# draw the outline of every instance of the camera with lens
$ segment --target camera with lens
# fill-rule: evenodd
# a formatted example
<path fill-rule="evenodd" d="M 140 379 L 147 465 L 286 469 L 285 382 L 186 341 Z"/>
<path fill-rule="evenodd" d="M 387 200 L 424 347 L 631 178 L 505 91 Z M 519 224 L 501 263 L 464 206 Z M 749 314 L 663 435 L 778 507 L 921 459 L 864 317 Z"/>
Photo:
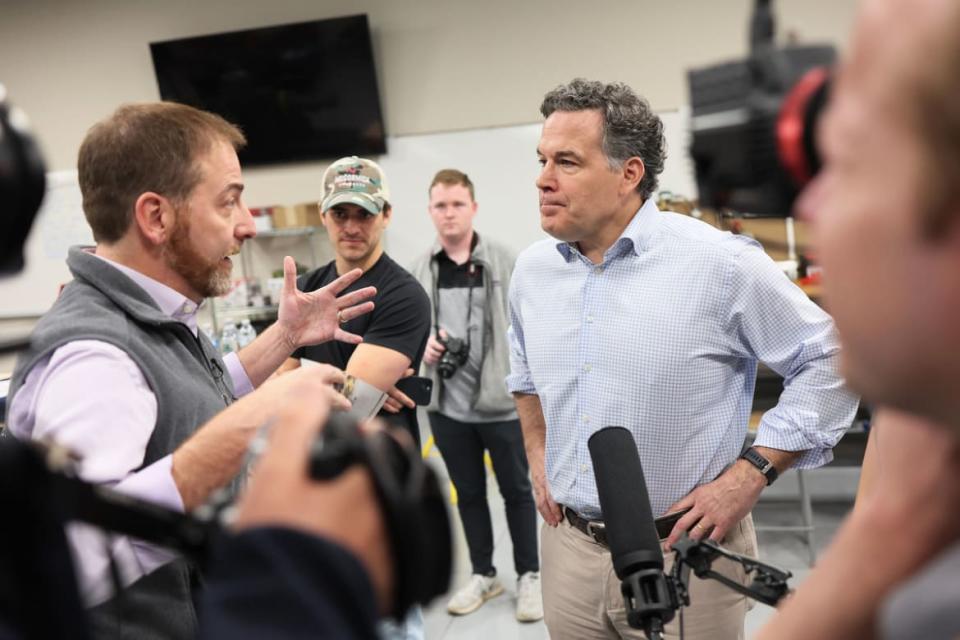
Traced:
<path fill-rule="evenodd" d="M 442 378 L 447 379 L 451 378 L 456 372 L 458 368 L 466 363 L 468 359 L 470 348 L 469 341 L 453 337 L 442 338 L 438 336 L 438 340 L 445 348 L 437 365 L 438 372 Z"/>
<path fill-rule="evenodd" d="M 835 52 L 832 46 L 798 46 L 776 47 L 774 40 L 774 19 L 769 0 L 755 0 L 750 32 L 750 53 L 747 58 L 689 71 L 692 140 L 691 149 L 701 206 L 732 210 L 743 216 L 772 217 L 790 216 L 795 197 L 820 169 L 820 161 L 815 142 L 816 125 L 827 103 Z"/>
<path fill-rule="evenodd" d="M 424 463 L 419 449 L 406 432 L 386 429 L 364 432 L 356 421 L 344 413 L 333 413 L 322 434 L 312 445 L 310 459 L 310 476 L 318 480 L 330 480 L 354 465 L 366 466 L 371 475 L 389 536 L 393 566 L 394 584 L 392 617 L 400 621 L 413 604 L 426 604 L 448 590 L 453 560 L 452 537 L 444 496 L 436 473 Z"/>
<path fill-rule="evenodd" d="M 0 200 L 3 204 L 0 214 L 0 256 L 0 276 L 17 274 L 24 267 L 24 245 L 45 193 L 46 183 L 45 166 L 38 146 L 30 131 L 26 115 L 6 101 L 6 89 L 0 83 Z"/>

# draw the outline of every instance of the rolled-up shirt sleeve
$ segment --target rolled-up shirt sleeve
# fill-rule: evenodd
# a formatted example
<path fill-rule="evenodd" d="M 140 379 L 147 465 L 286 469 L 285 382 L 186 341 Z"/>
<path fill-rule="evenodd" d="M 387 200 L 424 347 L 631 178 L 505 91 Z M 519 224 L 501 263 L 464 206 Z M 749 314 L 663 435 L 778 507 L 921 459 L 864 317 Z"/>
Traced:
<path fill-rule="evenodd" d="M 759 248 L 749 247 L 738 256 L 731 274 L 731 314 L 728 335 L 733 337 L 737 349 L 760 360 L 784 378 L 784 390 L 776 406 L 762 415 L 754 445 L 803 453 L 794 465 L 797 469 L 822 466 L 832 459 L 832 449 L 852 423 L 860 398 L 849 390 L 839 372 L 840 343 L 831 317 L 795 286 Z"/>
<path fill-rule="evenodd" d="M 157 415 L 157 400 L 139 368 L 126 353 L 114 346 L 100 341 L 75 341 L 57 349 L 43 368 L 34 369 L 41 379 L 36 380 L 32 404 L 33 425 L 30 437 L 34 439 L 49 438 L 79 454 L 78 474 L 83 480 L 111 487 L 128 495 L 182 512 L 183 503 L 171 473 L 172 457 L 168 455 L 141 469 L 147 445 L 154 429 Z M 111 596 L 108 558 L 102 534 L 82 525 L 73 525 L 67 533 L 73 548 L 82 595 L 89 606 Z M 129 584 L 171 560 L 175 555 L 143 542 L 120 536 L 111 536 L 109 546 L 118 563 L 123 583 Z M 32 385 L 28 377 L 25 388 Z"/>
<path fill-rule="evenodd" d="M 515 271 L 511 283 L 509 295 L 509 318 L 510 324 L 507 331 L 510 361 L 510 371 L 505 381 L 508 393 L 535 394 L 536 390 L 528 365 L 524 340 L 523 321 L 519 299 L 521 294 L 522 280 Z"/>

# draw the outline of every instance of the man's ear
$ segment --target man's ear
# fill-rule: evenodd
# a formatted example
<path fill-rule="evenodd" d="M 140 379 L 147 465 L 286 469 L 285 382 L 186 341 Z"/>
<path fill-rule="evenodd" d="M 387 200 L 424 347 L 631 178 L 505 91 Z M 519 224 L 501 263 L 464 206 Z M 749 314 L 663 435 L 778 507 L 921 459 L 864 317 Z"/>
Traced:
<path fill-rule="evenodd" d="M 176 212 L 168 199 L 154 192 L 144 192 L 137 199 L 134 205 L 134 216 L 133 223 L 138 229 L 141 236 L 154 245 L 162 245 L 168 240 L 175 226 L 176 220 Z"/>
<path fill-rule="evenodd" d="M 320 224 L 322 224 L 324 229 L 326 229 L 327 225 L 330 221 L 330 209 L 328 209 L 325 212 L 321 206 L 320 211 Z"/>
<path fill-rule="evenodd" d="M 636 190 L 645 175 L 645 166 L 642 160 L 635 156 L 628 159 L 623 163 L 622 170 L 623 179 L 621 188 L 624 195 Z"/>
<path fill-rule="evenodd" d="M 389 224 L 391 219 L 392 213 L 392 207 L 389 205 L 385 205 L 380 214 L 383 216 L 385 224 Z"/>

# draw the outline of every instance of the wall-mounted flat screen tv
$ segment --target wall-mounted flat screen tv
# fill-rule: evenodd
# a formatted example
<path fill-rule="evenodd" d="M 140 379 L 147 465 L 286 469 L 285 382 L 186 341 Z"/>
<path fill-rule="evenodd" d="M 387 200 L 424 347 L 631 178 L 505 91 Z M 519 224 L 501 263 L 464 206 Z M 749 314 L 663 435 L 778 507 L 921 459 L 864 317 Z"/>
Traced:
<path fill-rule="evenodd" d="M 261 165 L 287 162 L 334 159 L 346 155 L 376 155 L 387 151 L 367 15 L 355 16 L 298 23 L 152 43 L 150 47 L 162 99 L 183 103 L 216 113 L 243 128 L 249 146 L 239 154 L 244 165 Z"/>

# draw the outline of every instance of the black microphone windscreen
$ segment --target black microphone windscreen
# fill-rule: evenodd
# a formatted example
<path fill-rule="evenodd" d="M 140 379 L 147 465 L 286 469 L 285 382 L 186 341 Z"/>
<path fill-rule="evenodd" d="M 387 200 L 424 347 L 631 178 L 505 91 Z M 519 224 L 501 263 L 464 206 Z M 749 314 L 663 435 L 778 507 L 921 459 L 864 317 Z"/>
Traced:
<path fill-rule="evenodd" d="M 615 571 L 620 579 L 633 570 L 648 568 L 663 569 L 663 556 L 658 537 L 636 443 L 630 432 L 622 427 L 605 427 L 592 435 L 588 442 L 601 507 Z"/>

